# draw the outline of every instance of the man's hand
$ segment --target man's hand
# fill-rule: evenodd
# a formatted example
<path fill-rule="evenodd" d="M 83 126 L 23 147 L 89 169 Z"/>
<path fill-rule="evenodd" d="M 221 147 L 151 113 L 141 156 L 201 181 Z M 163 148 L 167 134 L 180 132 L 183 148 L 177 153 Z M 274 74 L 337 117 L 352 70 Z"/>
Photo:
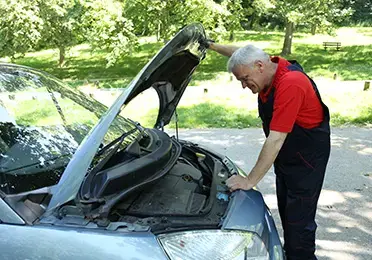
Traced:
<path fill-rule="evenodd" d="M 209 49 L 211 44 L 212 43 L 216 42 L 214 40 L 202 38 L 202 39 L 199 40 L 199 42 L 200 46 L 206 49 Z"/>
<path fill-rule="evenodd" d="M 236 175 L 229 178 L 226 182 L 227 185 L 231 192 L 238 189 L 248 190 L 254 187 L 264 176 L 272 165 L 284 142 L 288 134 L 275 131 L 271 131 L 268 138 L 267 138 L 261 151 L 258 160 L 253 168 L 246 178 Z"/>
<path fill-rule="evenodd" d="M 244 190 L 249 190 L 253 188 L 256 184 L 251 181 L 250 178 L 246 177 L 243 177 L 239 175 L 232 175 L 226 182 L 226 183 L 231 192 L 239 189 Z"/>
<path fill-rule="evenodd" d="M 223 45 L 215 43 L 215 41 L 211 39 L 202 38 L 198 41 L 199 43 L 201 48 L 208 49 L 216 52 L 227 57 L 231 57 L 231 55 L 240 47 L 228 45 Z"/>

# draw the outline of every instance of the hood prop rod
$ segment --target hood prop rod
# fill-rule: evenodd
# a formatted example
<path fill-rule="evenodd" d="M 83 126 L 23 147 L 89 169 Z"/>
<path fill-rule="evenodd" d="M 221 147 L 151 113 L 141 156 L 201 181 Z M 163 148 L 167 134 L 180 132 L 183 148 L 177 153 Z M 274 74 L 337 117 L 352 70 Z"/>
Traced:
<path fill-rule="evenodd" d="M 178 116 L 177 109 L 175 109 L 175 119 L 176 131 L 176 135 L 177 141 L 179 141 L 178 128 Z"/>

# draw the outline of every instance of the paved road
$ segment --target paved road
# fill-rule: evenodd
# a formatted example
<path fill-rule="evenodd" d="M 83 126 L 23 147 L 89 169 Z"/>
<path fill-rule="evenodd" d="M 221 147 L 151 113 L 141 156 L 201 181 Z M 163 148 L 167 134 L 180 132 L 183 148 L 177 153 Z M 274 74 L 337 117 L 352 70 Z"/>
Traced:
<path fill-rule="evenodd" d="M 338 128 L 332 130 L 332 151 L 323 189 L 319 203 L 317 218 L 318 225 L 317 240 L 317 255 L 321 260 L 336 259 L 358 259 L 372 260 L 372 129 L 360 128 Z M 180 138 L 205 145 L 229 156 L 240 166 L 247 171 L 253 166 L 264 141 L 264 137 L 260 129 L 209 129 L 207 130 L 180 130 Z M 275 175 L 271 169 L 258 186 L 264 196 L 266 203 L 272 210 L 278 229 L 282 232 L 276 203 L 275 190 Z M 172 129 L 168 133 L 173 134 Z"/>

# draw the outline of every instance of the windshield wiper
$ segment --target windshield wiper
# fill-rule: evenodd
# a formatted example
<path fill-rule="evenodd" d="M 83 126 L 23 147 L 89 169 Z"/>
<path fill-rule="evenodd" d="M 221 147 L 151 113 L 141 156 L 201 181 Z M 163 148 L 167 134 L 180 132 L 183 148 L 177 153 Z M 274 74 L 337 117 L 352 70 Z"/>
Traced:
<path fill-rule="evenodd" d="M 138 122 L 135 122 L 129 119 L 126 119 L 134 123 L 135 127 L 127 132 L 124 133 L 120 136 L 109 143 L 103 147 L 97 152 L 97 156 L 98 156 L 102 155 L 105 151 L 117 143 L 119 143 L 119 145 L 113 150 L 117 150 L 117 149 L 122 142 L 123 142 L 126 137 L 132 134 L 137 131 L 142 132 L 143 132 L 144 129 L 143 128 Z"/>
<path fill-rule="evenodd" d="M 119 148 L 121 144 L 125 139 L 125 138 L 129 136 L 135 132 L 138 131 L 142 133 L 145 129 L 137 122 L 135 122 L 129 119 L 126 119 L 132 122 L 134 125 L 136 127 L 124 133 L 120 136 L 105 146 L 101 148 L 102 149 L 97 152 L 97 156 L 101 155 L 111 147 L 115 145 L 116 145 L 115 148 L 110 151 L 91 171 L 92 174 L 93 172 L 93 175 L 99 171 L 107 162 L 117 151 Z"/>
<path fill-rule="evenodd" d="M 115 145 L 116 143 L 116 145 L 104 158 L 100 160 L 98 164 L 91 169 L 84 183 L 90 183 L 94 177 L 103 167 L 108 161 L 118 150 L 121 144 L 125 139 L 127 137 L 137 131 L 143 132 L 144 128 L 138 123 L 134 122 L 135 128 L 132 129 L 127 132 L 124 133 L 120 136 L 102 148 L 98 151 L 96 156 L 100 156 L 101 155 L 111 147 Z M 87 193 L 83 193 L 83 188 L 81 191 L 81 197 L 84 198 L 89 198 L 90 194 L 89 190 Z"/>

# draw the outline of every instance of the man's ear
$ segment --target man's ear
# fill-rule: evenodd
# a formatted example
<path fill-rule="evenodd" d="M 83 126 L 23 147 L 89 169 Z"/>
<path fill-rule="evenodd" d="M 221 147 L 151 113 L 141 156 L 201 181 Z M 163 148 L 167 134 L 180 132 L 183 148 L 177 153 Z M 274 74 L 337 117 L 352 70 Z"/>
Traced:
<path fill-rule="evenodd" d="M 259 72 L 262 73 L 264 69 L 265 64 L 260 60 L 256 60 L 255 62 L 255 66 L 257 67 Z"/>

